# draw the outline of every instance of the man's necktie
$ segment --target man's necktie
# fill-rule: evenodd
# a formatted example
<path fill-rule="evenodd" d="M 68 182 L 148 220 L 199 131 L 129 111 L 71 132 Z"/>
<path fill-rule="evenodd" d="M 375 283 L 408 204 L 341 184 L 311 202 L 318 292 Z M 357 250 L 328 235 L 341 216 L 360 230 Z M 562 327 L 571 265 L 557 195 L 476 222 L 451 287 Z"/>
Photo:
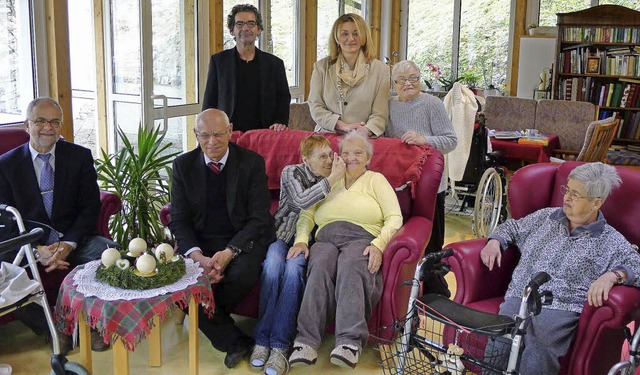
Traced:
<path fill-rule="evenodd" d="M 51 154 L 40 154 L 36 157 L 45 163 L 44 164 L 40 176 L 40 190 L 44 206 L 49 219 L 51 217 L 53 202 L 54 178 L 54 172 L 49 162 Z M 47 242 L 49 244 L 57 241 L 59 236 L 51 229 Z"/>
<path fill-rule="evenodd" d="M 222 170 L 223 163 L 211 161 L 208 164 L 209 167 L 214 173 L 219 174 L 221 173 L 221 168 Z"/>

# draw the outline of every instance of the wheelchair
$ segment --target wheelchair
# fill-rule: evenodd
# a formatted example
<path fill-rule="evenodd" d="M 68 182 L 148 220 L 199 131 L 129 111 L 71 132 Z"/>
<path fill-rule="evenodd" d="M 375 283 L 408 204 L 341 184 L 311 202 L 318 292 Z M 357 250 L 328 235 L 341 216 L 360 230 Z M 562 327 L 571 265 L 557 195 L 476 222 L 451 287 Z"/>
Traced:
<path fill-rule="evenodd" d="M 10 215 L 15 221 L 20 234 L 16 237 L 0 242 L 0 253 L 11 251 L 17 248 L 20 248 L 12 264 L 7 266 L 15 269 L 20 266 L 25 256 L 27 260 L 27 265 L 22 268 L 28 267 L 34 280 L 37 284 L 34 289 L 27 292 L 25 296 L 14 302 L 10 303 L 5 306 L 0 305 L 0 316 L 7 314 L 17 309 L 30 303 L 36 303 L 42 306 L 52 339 L 53 347 L 53 355 L 51 361 L 52 370 L 49 375 L 62 375 L 66 374 L 87 375 L 90 373 L 81 365 L 74 362 L 69 362 L 61 351 L 58 340 L 58 334 L 53 321 L 53 316 L 49 307 L 37 265 L 37 252 L 32 248 L 31 243 L 35 242 L 42 236 L 44 232 L 42 228 L 35 228 L 27 232 L 21 216 L 16 208 L 2 204 L 0 207 L 0 215 Z"/>
<path fill-rule="evenodd" d="M 540 272 L 534 276 L 524 290 L 518 314 L 512 317 L 487 313 L 472 309 L 452 301 L 440 294 L 428 293 L 418 298 L 420 283 L 428 274 L 448 272 L 448 266 L 441 260 L 452 255 L 454 250 L 449 249 L 427 255 L 419 261 L 412 281 L 405 283 L 412 286 L 407 315 L 396 320 L 393 328 L 394 334 L 390 340 L 387 331 L 373 338 L 380 353 L 381 363 L 384 375 L 441 374 L 461 375 L 466 374 L 503 374 L 518 375 L 523 349 L 523 340 L 528 324 L 532 317 L 539 314 L 543 305 L 550 305 L 553 299 L 551 292 L 538 289 L 551 278 L 546 272 Z"/>
<path fill-rule="evenodd" d="M 488 130 L 485 125 L 485 115 L 480 113 L 477 118 L 473 133 L 469 157 L 462 180 L 457 182 L 450 181 L 451 195 L 459 202 L 459 212 L 465 212 L 467 208 L 473 207 L 472 222 L 472 230 L 478 238 L 486 237 L 494 231 L 498 224 L 503 222 L 508 218 L 506 190 L 507 183 L 506 179 L 507 169 L 500 164 L 500 154 L 488 152 Z"/>
<path fill-rule="evenodd" d="M 629 358 L 626 360 L 615 364 L 606 375 L 634 375 L 640 366 L 640 330 L 636 324 L 635 331 L 632 337 L 631 331 L 627 326 L 625 329 L 625 333 L 629 346 Z"/>

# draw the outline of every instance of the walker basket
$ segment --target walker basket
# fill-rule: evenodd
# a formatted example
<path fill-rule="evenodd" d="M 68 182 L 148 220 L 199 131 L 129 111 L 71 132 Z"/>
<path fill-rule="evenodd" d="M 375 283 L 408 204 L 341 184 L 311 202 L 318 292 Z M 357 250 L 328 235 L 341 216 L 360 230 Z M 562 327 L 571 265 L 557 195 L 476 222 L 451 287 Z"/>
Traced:
<path fill-rule="evenodd" d="M 375 339 L 380 356 L 383 373 L 391 375 L 432 374 L 498 374 L 505 373 L 510 352 L 515 323 L 511 318 L 482 312 L 460 305 L 440 295 L 428 294 L 415 301 L 413 310 L 409 314 L 395 323 L 393 329 L 395 333 L 390 339 L 389 331 L 383 332 Z"/>

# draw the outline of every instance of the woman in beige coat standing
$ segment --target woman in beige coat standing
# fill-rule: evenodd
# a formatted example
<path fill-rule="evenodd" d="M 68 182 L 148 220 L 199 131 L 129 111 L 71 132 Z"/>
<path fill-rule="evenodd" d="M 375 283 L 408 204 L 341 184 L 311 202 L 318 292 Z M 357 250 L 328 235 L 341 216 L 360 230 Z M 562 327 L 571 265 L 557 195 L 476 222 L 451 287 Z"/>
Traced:
<path fill-rule="evenodd" d="M 316 131 L 343 133 L 354 131 L 370 136 L 377 137 L 384 132 L 388 116 L 388 102 L 390 86 L 390 74 L 388 66 L 375 58 L 375 50 L 368 25 L 360 15 L 348 13 L 341 16 L 334 22 L 329 40 L 329 56 L 315 63 L 310 85 L 309 104 L 311 115 L 316 124 Z"/>

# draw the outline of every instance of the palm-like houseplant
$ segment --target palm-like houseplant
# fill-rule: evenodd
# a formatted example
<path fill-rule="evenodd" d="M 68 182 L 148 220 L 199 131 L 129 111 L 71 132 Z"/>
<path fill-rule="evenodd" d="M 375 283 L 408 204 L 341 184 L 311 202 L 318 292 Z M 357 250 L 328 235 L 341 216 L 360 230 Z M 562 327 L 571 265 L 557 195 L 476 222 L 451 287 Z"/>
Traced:
<path fill-rule="evenodd" d="M 98 178 L 102 189 L 114 192 L 119 195 L 122 201 L 122 208 L 109 224 L 109 229 L 115 241 L 127 249 L 130 239 L 137 237 L 143 238 L 148 244 L 156 244 L 162 242 L 165 238 L 164 229 L 159 219 L 159 212 L 164 204 L 169 202 L 171 162 L 179 153 L 165 153 L 172 143 L 162 143 L 164 135 L 160 133 L 159 129 L 147 130 L 140 124 L 137 136 L 137 151 L 122 129 L 117 129 L 118 134 L 123 143 L 124 147 L 117 153 L 110 155 L 102 149 L 102 160 L 96 160 Z"/>

